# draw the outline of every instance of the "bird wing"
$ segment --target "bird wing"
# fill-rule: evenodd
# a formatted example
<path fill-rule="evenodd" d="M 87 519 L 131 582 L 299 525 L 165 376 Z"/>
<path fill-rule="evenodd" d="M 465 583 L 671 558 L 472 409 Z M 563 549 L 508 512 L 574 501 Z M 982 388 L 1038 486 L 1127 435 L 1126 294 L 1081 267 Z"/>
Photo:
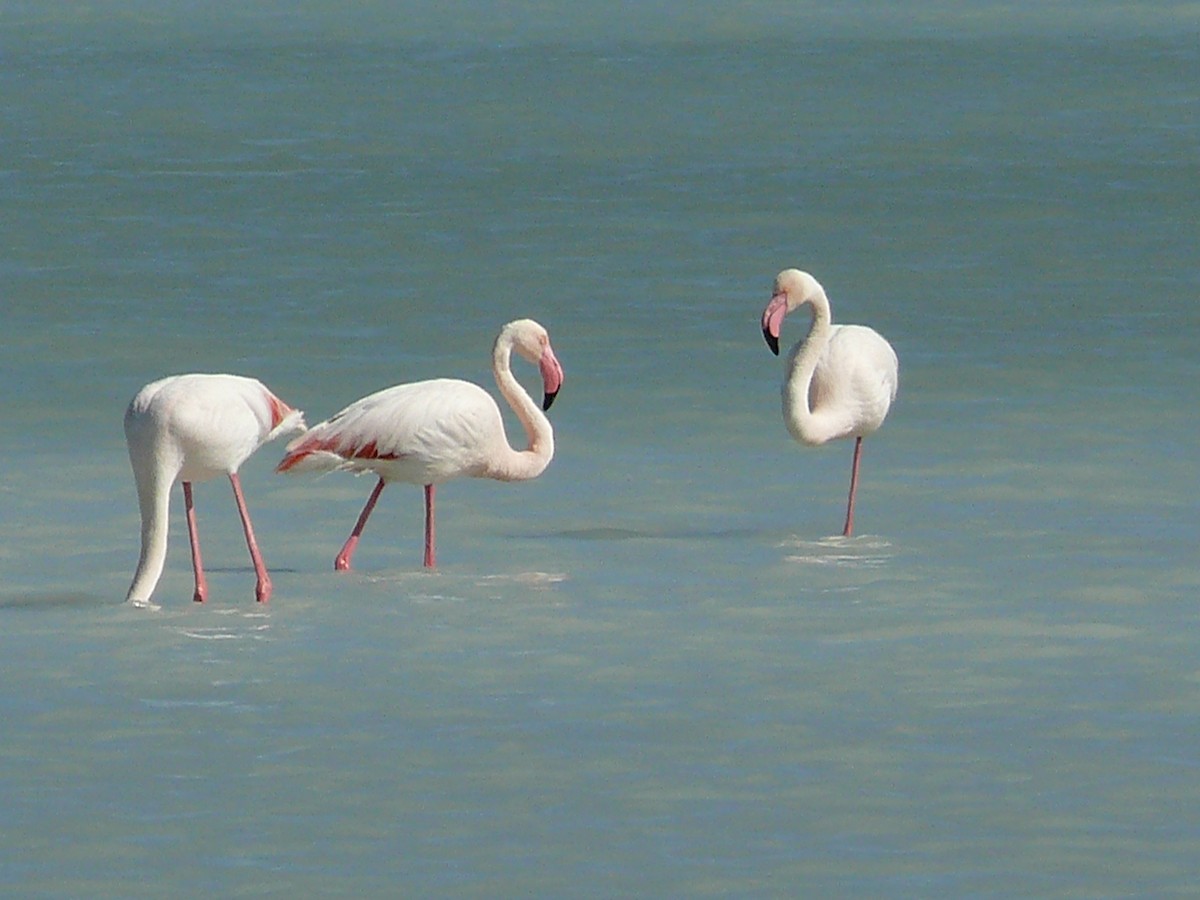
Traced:
<path fill-rule="evenodd" d="M 470 470 L 497 425 L 503 430 L 496 402 L 478 385 L 454 379 L 439 379 L 394 386 L 364 397 L 313 428 L 291 445 L 277 470 L 349 468 L 359 470 L 402 469 L 404 480 L 438 479 Z"/>
<path fill-rule="evenodd" d="M 814 372 L 809 394 L 810 408 L 814 411 L 838 416 L 844 427 L 844 434 L 867 433 L 879 427 L 896 395 L 898 387 L 898 362 L 894 351 L 888 342 L 870 327 L 855 325 L 835 325 L 828 344 Z"/>

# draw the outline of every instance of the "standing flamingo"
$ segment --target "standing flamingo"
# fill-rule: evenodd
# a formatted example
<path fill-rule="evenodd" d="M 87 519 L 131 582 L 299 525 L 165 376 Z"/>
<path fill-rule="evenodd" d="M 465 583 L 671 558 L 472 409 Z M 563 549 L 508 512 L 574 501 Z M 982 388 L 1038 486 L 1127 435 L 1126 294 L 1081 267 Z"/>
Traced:
<path fill-rule="evenodd" d="M 838 438 L 856 437 L 844 534 L 851 537 L 862 440 L 882 425 L 898 389 L 898 362 L 894 350 L 884 338 L 868 326 L 832 324 L 830 306 L 825 291 L 812 275 L 792 268 L 777 275 L 773 295 L 762 316 L 762 334 L 773 353 L 779 354 L 779 336 L 784 316 L 806 303 L 812 307 L 812 321 L 808 336 L 790 350 L 782 392 L 783 418 L 794 439 L 814 447 Z"/>
<path fill-rule="evenodd" d="M 424 567 L 435 567 L 435 485 L 459 476 L 490 478 L 505 481 L 529 480 L 542 474 L 554 454 L 553 428 L 542 410 L 548 410 L 563 382 L 563 371 L 551 347 L 547 331 L 533 320 L 521 319 L 504 325 L 493 345 L 493 373 L 500 392 L 518 416 L 529 438 L 528 450 L 517 451 L 510 448 L 498 404 L 479 386 L 462 380 L 440 379 L 397 385 L 362 398 L 290 443 L 276 471 L 328 471 L 336 469 L 376 473 L 379 478 L 349 537 L 333 562 L 336 570 L 347 570 L 365 525 L 386 483 L 397 481 L 423 485 L 425 497 Z M 545 398 L 540 409 L 512 374 L 509 362 L 513 351 L 540 368 Z"/>
<path fill-rule="evenodd" d="M 303 414 L 285 404 L 256 379 L 224 374 L 187 374 L 164 378 L 147 385 L 136 394 L 125 413 L 124 425 L 141 514 L 141 554 L 127 598 L 134 606 L 147 607 L 163 570 L 167 548 L 170 488 L 177 479 L 182 482 L 195 580 L 194 601 L 203 602 L 209 594 L 202 564 L 192 496 L 192 483 L 226 474 L 231 482 L 257 579 L 256 599 L 267 602 L 273 589 L 255 539 L 237 472 L 241 464 L 258 448 L 281 433 L 304 428 Z"/>

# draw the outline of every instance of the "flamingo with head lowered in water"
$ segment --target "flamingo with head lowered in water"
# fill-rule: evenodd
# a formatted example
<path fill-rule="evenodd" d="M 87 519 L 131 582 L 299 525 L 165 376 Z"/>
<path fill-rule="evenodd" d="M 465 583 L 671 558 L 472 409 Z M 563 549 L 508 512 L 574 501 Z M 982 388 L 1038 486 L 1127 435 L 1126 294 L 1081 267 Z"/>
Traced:
<path fill-rule="evenodd" d="M 137 606 L 148 607 L 164 567 L 167 548 L 170 488 L 177 480 L 182 482 L 195 581 L 194 600 L 203 602 L 209 594 L 202 563 L 191 484 L 226 474 L 231 483 L 257 579 L 256 596 L 260 603 L 270 599 L 272 584 L 259 551 L 240 484 L 238 469 L 258 448 L 281 433 L 304 428 L 303 414 L 287 405 L 256 379 L 224 374 L 187 374 L 164 378 L 143 387 L 129 404 L 123 421 L 141 512 L 141 554 L 126 600 Z"/>

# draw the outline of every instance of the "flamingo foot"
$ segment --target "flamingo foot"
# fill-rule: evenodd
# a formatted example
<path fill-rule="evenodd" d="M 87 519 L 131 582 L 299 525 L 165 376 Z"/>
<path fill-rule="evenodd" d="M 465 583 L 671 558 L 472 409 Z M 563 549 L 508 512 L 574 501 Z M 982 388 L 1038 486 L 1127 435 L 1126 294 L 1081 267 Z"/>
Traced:
<path fill-rule="evenodd" d="M 351 567 L 351 560 L 364 527 L 385 485 L 385 480 L 381 477 L 369 497 L 348 539 L 335 559 L 334 564 L 335 571 L 348 571 Z"/>
<path fill-rule="evenodd" d="M 351 560 L 357 545 L 357 537 L 351 537 L 346 543 L 334 560 L 334 567 L 335 571 L 349 571 L 351 568 Z"/>

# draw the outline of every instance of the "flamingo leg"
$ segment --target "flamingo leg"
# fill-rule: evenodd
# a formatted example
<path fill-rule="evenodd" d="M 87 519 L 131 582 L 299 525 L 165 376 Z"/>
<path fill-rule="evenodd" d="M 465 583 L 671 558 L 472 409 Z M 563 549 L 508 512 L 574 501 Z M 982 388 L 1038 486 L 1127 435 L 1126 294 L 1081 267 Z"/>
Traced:
<path fill-rule="evenodd" d="M 182 485 L 184 495 L 186 516 L 193 567 L 195 588 L 193 598 L 195 602 L 205 602 L 208 595 L 207 581 L 204 575 L 193 501 L 192 486 L 190 482 L 184 481 Z"/>
<path fill-rule="evenodd" d="M 424 486 L 425 498 L 425 531 L 424 564 L 425 568 L 432 568 L 436 566 L 435 555 L 435 487 L 432 483 Z"/>
<path fill-rule="evenodd" d="M 334 567 L 336 571 L 345 571 L 351 569 L 351 560 L 365 525 L 385 485 L 383 478 L 381 477 L 366 503 L 350 535 L 341 550 L 335 558 Z"/>
<path fill-rule="evenodd" d="M 264 603 L 268 601 L 272 592 L 272 586 L 271 581 L 257 544 L 248 511 L 241 488 L 238 474 L 234 472 L 229 475 L 242 524 L 249 552 L 257 576 L 256 589 L 256 601 Z"/>
<path fill-rule="evenodd" d="M 852 536 L 853 530 L 853 514 L 857 488 L 862 442 L 862 436 L 856 438 L 852 467 L 848 504 L 843 536 L 848 537 Z"/>

